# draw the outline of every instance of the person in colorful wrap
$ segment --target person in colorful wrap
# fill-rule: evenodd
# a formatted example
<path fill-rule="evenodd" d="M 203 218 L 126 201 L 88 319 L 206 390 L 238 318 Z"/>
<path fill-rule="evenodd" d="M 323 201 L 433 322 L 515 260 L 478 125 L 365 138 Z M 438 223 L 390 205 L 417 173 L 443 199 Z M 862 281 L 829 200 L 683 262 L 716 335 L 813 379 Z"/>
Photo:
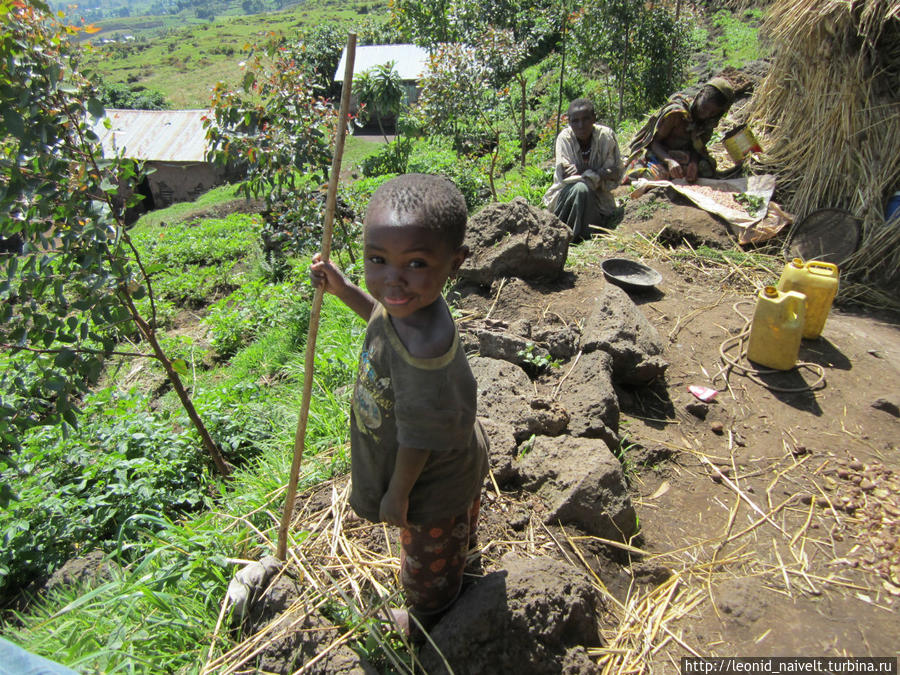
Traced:
<path fill-rule="evenodd" d="M 617 207 L 611 192 L 621 181 L 623 169 L 619 149 L 614 133 L 607 127 L 597 124 L 594 105 L 589 99 L 580 98 L 571 102 L 568 109 L 568 127 L 559 134 L 556 141 L 554 182 L 543 197 L 543 204 L 571 229 L 574 243 L 590 236 L 590 226 L 604 227 L 613 225 L 622 214 L 622 210 Z"/>
<path fill-rule="evenodd" d="M 628 179 L 643 177 L 653 180 L 684 179 L 691 184 L 699 177 L 712 178 L 716 176 L 716 162 L 710 155 L 706 147 L 718 122 L 734 102 L 733 88 L 726 78 L 716 77 L 705 84 L 692 100 L 677 94 L 660 110 L 649 118 L 630 143 L 626 175 Z"/>
<path fill-rule="evenodd" d="M 457 272 L 469 252 L 463 244 L 467 217 L 466 199 L 450 180 L 435 175 L 405 174 L 386 182 L 373 193 L 364 222 L 364 275 L 368 293 L 349 281 L 333 264 L 315 255 L 309 271 L 313 284 L 336 296 L 369 323 L 360 357 L 351 410 L 351 506 L 361 518 L 401 527 L 400 579 L 410 611 L 392 610 L 394 622 L 405 632 L 416 638 L 418 625 L 429 630 L 458 597 L 468 554 L 475 539 L 482 483 L 488 469 L 488 441 L 476 416 L 477 386 L 442 291 L 446 280 Z"/>

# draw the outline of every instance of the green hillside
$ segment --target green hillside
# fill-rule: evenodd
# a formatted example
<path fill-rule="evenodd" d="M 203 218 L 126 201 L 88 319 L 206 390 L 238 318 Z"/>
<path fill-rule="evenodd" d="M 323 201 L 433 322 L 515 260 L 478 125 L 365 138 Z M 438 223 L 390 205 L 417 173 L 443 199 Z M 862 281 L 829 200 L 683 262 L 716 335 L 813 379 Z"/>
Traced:
<path fill-rule="evenodd" d="M 208 106 L 211 88 L 220 80 L 236 82 L 240 76 L 242 62 L 248 46 L 260 42 L 269 32 L 288 36 L 315 26 L 355 25 L 370 21 L 379 12 L 386 16 L 386 3 L 356 4 L 326 1 L 312 2 L 269 13 L 235 16 L 219 16 L 211 21 L 199 20 L 188 9 L 177 15 L 134 16 L 105 19 L 94 24 L 102 30 L 89 36 L 92 47 L 87 58 L 87 65 L 101 75 L 107 84 L 122 83 L 162 92 L 171 108 L 202 108 Z"/>

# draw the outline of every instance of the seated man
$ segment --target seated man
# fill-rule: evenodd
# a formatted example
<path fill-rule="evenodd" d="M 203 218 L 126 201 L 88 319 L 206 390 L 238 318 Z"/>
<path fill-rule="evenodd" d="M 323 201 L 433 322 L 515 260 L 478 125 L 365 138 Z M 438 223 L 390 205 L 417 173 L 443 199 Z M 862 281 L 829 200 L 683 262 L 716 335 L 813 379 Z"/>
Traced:
<path fill-rule="evenodd" d="M 622 163 L 616 139 L 611 129 L 596 123 L 594 103 L 587 99 L 581 98 L 572 101 L 568 109 L 568 127 L 561 132 L 556 141 L 554 182 L 543 197 L 545 207 L 566 223 L 573 233 L 573 242 L 589 237 L 589 225 L 600 226 L 610 225 L 620 213 L 610 192 L 622 179 Z"/>
<path fill-rule="evenodd" d="M 655 180 L 683 178 L 692 183 L 699 177 L 715 178 L 716 164 L 706 147 L 717 124 L 733 103 L 734 95 L 731 84 L 723 78 L 717 77 L 709 81 L 692 100 L 676 94 L 660 111 L 650 117 L 631 142 L 629 149 L 627 177 L 632 178 L 644 177 Z"/>

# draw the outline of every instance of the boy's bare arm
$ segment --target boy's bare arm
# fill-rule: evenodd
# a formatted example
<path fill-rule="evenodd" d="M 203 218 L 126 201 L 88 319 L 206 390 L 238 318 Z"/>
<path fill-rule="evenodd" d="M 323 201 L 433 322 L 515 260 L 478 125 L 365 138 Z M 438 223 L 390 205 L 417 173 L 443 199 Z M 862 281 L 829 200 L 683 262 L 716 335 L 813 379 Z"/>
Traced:
<path fill-rule="evenodd" d="M 420 475 L 430 454 L 430 450 L 422 450 L 403 446 L 399 446 L 394 470 L 389 486 L 381 501 L 379 518 L 389 524 L 401 527 L 408 527 L 407 516 L 410 491 Z"/>
<path fill-rule="evenodd" d="M 321 254 L 316 253 L 313 258 L 310 267 L 310 280 L 314 287 L 318 288 L 324 284 L 324 290 L 336 296 L 362 318 L 369 321 L 376 302 L 372 296 L 348 280 L 333 263 L 322 261 Z"/>

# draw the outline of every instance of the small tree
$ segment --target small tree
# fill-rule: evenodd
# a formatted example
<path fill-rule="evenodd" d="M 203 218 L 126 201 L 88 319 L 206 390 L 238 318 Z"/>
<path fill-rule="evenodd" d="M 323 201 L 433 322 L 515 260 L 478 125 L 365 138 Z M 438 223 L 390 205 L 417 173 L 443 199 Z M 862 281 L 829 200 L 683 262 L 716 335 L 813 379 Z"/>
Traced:
<path fill-rule="evenodd" d="M 279 276 L 284 267 L 282 253 L 287 245 L 301 246 L 311 230 L 321 229 L 323 193 L 319 188 L 327 181 L 331 160 L 329 149 L 336 127 L 337 115 L 330 102 L 315 93 L 314 83 L 316 78 L 305 57 L 304 43 L 290 43 L 274 37 L 259 48 L 251 48 L 240 87 L 233 88 L 221 82 L 216 85 L 212 98 L 213 116 L 205 120 L 210 159 L 220 164 L 239 167 L 245 171 L 245 178 L 237 190 L 247 198 L 262 198 L 266 206 L 266 217 L 262 234 L 264 250 L 275 274 Z"/>
<path fill-rule="evenodd" d="M 427 73 L 423 79 L 418 114 L 429 120 L 430 129 L 452 136 L 458 149 L 469 144 L 490 148 L 488 178 L 493 200 L 498 199 L 494 179 L 501 148 L 501 134 L 506 118 L 510 98 L 508 86 L 498 83 L 498 73 L 514 69 L 508 64 L 521 62 L 523 47 L 515 43 L 508 31 L 487 29 L 476 46 L 457 44 L 441 45 L 430 57 Z"/>
<path fill-rule="evenodd" d="M 616 92 L 618 97 L 616 124 L 630 114 L 637 114 L 664 101 L 682 82 L 684 66 L 689 52 L 689 36 L 684 23 L 665 7 L 655 4 L 648 5 L 642 0 L 587 0 L 579 9 L 572 26 L 572 51 L 583 69 L 593 71 L 606 70 L 612 79 L 610 90 Z"/>
<path fill-rule="evenodd" d="M 397 117 L 402 109 L 404 91 L 399 74 L 394 68 L 394 61 L 383 64 L 377 65 L 361 73 L 354 78 L 354 90 L 360 103 L 364 104 L 368 115 L 374 116 L 385 141 L 389 142 L 383 126 L 383 117 Z"/>
<path fill-rule="evenodd" d="M 0 383 L 0 449 L 16 448 L 21 432 L 41 424 L 77 423 L 77 398 L 97 380 L 105 359 L 114 354 L 154 358 L 161 364 L 219 471 L 227 476 L 229 470 L 182 385 L 178 372 L 187 373 L 186 363 L 166 357 L 156 336 L 155 307 L 149 270 L 144 267 L 124 224 L 123 208 L 136 202 L 135 197 L 123 203 L 121 185 L 127 189 L 140 178 L 141 166 L 119 157 L 104 158 L 93 125 L 105 112 L 87 76 L 76 69 L 78 52 L 68 40 L 81 29 L 60 24 L 40 0 L 2 0 L 0 50 L 5 67 L 0 76 L 0 235 L 22 239 L 22 255 L 0 255 L 0 345 L 10 353 Z M 123 336 L 135 330 L 151 351 L 120 350 Z M 149 296 L 149 317 L 140 312 L 136 301 Z"/>

